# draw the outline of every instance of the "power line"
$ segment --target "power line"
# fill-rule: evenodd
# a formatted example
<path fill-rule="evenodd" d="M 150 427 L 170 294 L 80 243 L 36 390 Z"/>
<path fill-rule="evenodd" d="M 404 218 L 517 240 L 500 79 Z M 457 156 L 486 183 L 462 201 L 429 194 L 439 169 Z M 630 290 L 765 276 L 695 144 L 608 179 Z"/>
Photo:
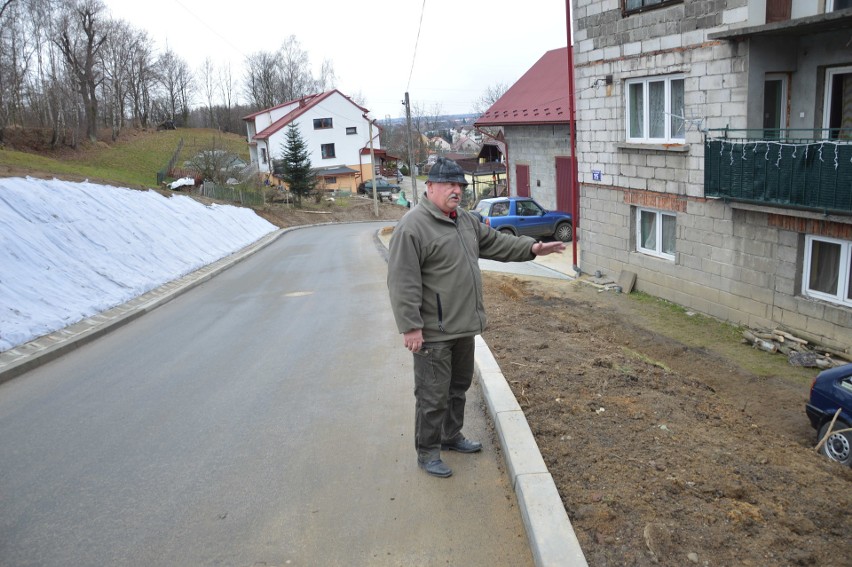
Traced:
<path fill-rule="evenodd" d="M 426 0 L 423 0 L 421 11 L 420 19 L 418 27 L 418 32 L 416 38 L 414 50 L 410 72 L 408 80 L 406 87 L 406 92 L 410 91 L 409 90 L 410 84 L 413 73 L 414 66 L 420 34 L 422 27 L 423 14 L 425 13 L 425 8 Z"/>

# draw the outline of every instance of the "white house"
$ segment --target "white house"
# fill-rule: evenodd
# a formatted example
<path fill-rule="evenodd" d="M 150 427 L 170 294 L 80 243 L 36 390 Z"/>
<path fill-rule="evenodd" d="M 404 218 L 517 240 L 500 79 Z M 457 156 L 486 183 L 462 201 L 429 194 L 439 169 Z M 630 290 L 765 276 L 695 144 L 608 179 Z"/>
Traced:
<path fill-rule="evenodd" d="M 256 165 L 260 174 L 273 185 L 281 184 L 275 176 L 273 162 L 283 157 L 287 128 L 292 122 L 297 125 L 310 153 L 309 158 L 320 179 L 322 188 L 355 191 L 359 181 L 370 177 L 372 164 L 370 154 L 370 121 L 367 110 L 336 89 L 322 93 L 310 95 L 257 112 L 244 117 L 252 165 Z M 381 171 L 381 161 L 386 155 L 380 146 L 378 125 L 374 125 L 372 132 L 372 143 L 376 160 L 377 172 Z"/>

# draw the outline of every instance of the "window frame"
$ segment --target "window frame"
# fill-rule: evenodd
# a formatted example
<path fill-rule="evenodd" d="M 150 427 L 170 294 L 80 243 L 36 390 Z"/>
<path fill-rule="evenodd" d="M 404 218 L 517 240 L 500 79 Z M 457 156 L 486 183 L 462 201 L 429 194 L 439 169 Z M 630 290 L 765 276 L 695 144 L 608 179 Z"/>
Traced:
<path fill-rule="evenodd" d="M 346 135 L 357 135 L 357 127 L 355 126 L 347 126 L 345 130 Z"/>
<path fill-rule="evenodd" d="M 802 270 L 802 294 L 809 297 L 852 308 L 852 298 L 849 297 L 852 285 L 852 245 L 852 241 L 810 234 L 806 234 L 805 239 L 805 246 Z M 818 290 L 812 290 L 809 285 L 812 266 L 813 242 L 820 242 L 841 245 L 841 251 L 838 261 L 838 288 L 834 295 Z"/>
<path fill-rule="evenodd" d="M 329 129 L 333 128 L 333 119 L 330 117 L 325 117 L 321 118 L 313 118 L 313 124 L 314 130 Z"/>
<path fill-rule="evenodd" d="M 764 99 L 763 103 L 764 125 L 764 136 L 769 139 L 774 128 L 768 128 L 765 123 L 765 117 L 767 113 L 766 102 L 766 95 L 767 85 L 771 82 L 780 82 L 780 104 L 775 117 L 778 119 L 778 138 L 782 137 L 788 126 L 788 115 L 787 110 L 789 106 L 788 98 L 789 96 L 789 82 L 787 73 L 766 73 L 764 79 Z"/>
<path fill-rule="evenodd" d="M 335 145 L 336 144 L 332 143 L 321 144 L 320 152 L 322 159 L 332 159 L 336 157 Z M 327 149 L 331 150 L 330 154 L 328 153 Z"/>
<path fill-rule="evenodd" d="M 637 252 L 674 262 L 676 259 L 675 253 L 670 253 L 662 251 L 663 241 L 663 217 L 668 216 L 673 218 L 675 223 L 675 250 L 676 248 L 676 236 L 677 216 L 676 212 L 648 208 L 644 207 L 636 207 L 636 213 L 635 217 L 636 227 L 636 234 L 635 232 L 636 244 L 635 248 Z M 642 213 L 650 213 L 655 215 L 655 237 L 656 249 L 645 248 L 642 244 Z"/>
<path fill-rule="evenodd" d="M 627 4 L 628 0 L 621 0 L 622 16 L 627 16 L 661 8 L 671 5 L 682 3 L 685 0 L 640 0 L 643 2 L 654 2 L 654 3 L 641 6 L 637 8 L 628 8 Z"/>
<path fill-rule="evenodd" d="M 625 104 L 625 134 L 627 143 L 666 144 L 685 144 L 685 121 L 682 121 L 683 128 L 683 137 L 676 138 L 671 136 L 672 128 L 672 81 L 682 81 L 684 86 L 684 99 L 686 94 L 685 87 L 686 74 L 679 74 L 638 77 L 625 80 L 624 100 Z M 650 133 L 651 123 L 650 117 L 649 84 L 664 82 L 664 117 L 663 126 L 665 136 L 661 138 L 653 138 Z M 642 85 L 643 106 L 642 111 L 642 136 L 637 137 L 631 136 L 631 123 L 632 119 L 631 106 L 631 89 L 632 85 Z M 683 117 L 683 108 L 679 114 Z"/>
<path fill-rule="evenodd" d="M 839 138 L 840 132 L 834 133 L 830 131 L 831 127 L 831 113 L 833 97 L 832 96 L 832 88 L 835 77 L 850 74 L 852 74 L 852 66 L 844 65 L 845 66 L 831 67 L 826 69 L 825 74 L 823 101 L 823 136 L 830 137 L 837 135 Z"/>
<path fill-rule="evenodd" d="M 846 7 L 837 7 L 836 4 L 835 0 L 826 0 L 826 13 L 829 13 L 843 9 L 846 9 Z"/>

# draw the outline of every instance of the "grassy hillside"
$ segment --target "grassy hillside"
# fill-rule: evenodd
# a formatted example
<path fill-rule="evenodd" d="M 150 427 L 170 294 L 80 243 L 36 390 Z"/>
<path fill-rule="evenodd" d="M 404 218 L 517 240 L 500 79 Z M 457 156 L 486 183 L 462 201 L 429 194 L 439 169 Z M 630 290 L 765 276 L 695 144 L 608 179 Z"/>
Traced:
<path fill-rule="evenodd" d="M 6 176 L 15 175 L 57 176 L 79 179 L 84 178 L 132 187 L 156 187 L 156 173 L 166 165 L 182 139 L 185 145 L 177 163 L 188 159 L 200 151 L 213 148 L 224 149 L 248 161 L 248 146 L 243 136 L 222 133 L 209 129 L 182 129 L 167 131 L 126 131 L 117 142 L 89 144 L 75 150 L 64 149 L 60 151 L 39 151 L 20 143 L 12 142 L 13 147 L 0 149 L 0 175 Z"/>

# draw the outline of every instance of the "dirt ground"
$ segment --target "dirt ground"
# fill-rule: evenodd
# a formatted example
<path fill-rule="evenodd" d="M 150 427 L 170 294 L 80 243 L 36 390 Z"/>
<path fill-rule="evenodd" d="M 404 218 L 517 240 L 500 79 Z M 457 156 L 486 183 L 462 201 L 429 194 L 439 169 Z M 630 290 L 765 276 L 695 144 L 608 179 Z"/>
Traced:
<path fill-rule="evenodd" d="M 646 296 L 605 291 L 586 283 L 486 274 L 485 287 L 490 326 L 484 335 L 523 409 L 591 566 L 671 565 L 744 566 L 787 565 L 852 566 L 848 541 L 852 528 L 852 471 L 814 453 L 815 434 L 803 410 L 811 380 L 817 371 L 790 366 L 784 357 L 763 352 L 741 343 L 739 333 L 731 327 Z"/>

